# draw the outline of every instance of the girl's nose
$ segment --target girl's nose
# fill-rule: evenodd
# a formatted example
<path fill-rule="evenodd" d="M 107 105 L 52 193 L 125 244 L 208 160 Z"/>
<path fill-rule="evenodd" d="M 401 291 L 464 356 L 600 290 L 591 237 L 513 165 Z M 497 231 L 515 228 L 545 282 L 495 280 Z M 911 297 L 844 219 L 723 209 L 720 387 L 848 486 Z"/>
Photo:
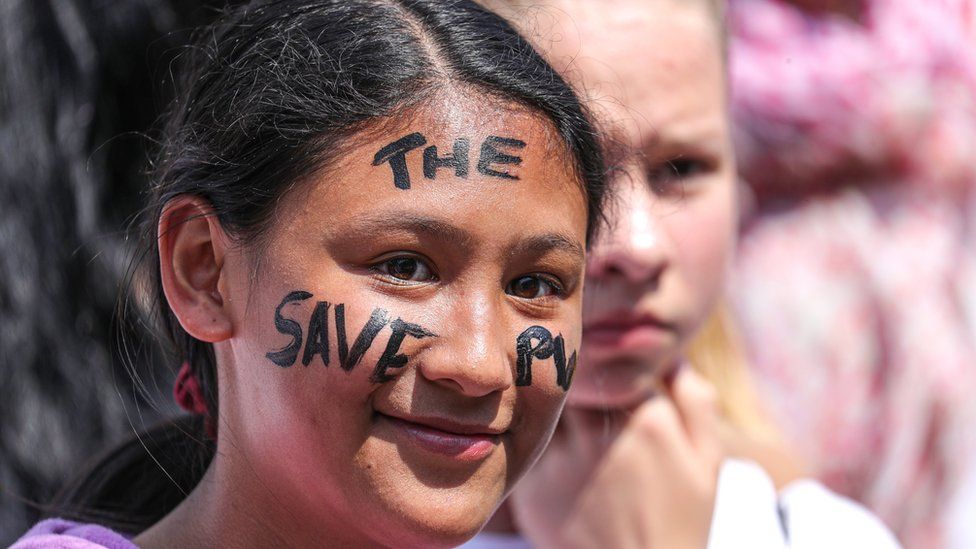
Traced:
<path fill-rule="evenodd" d="M 488 299 L 470 300 L 453 310 L 456 315 L 445 329 L 440 330 L 436 344 L 426 354 L 418 369 L 420 375 L 430 381 L 444 386 L 470 397 L 479 397 L 507 389 L 514 384 L 513 359 L 515 351 L 515 340 L 506 341 L 506 332 Z"/>
<path fill-rule="evenodd" d="M 650 191 L 635 183 L 619 192 L 617 205 L 612 211 L 611 225 L 591 253 L 587 274 L 593 279 L 612 279 L 636 285 L 655 284 L 667 267 L 669 260 L 670 239 L 654 211 L 653 204 L 655 198 Z"/>

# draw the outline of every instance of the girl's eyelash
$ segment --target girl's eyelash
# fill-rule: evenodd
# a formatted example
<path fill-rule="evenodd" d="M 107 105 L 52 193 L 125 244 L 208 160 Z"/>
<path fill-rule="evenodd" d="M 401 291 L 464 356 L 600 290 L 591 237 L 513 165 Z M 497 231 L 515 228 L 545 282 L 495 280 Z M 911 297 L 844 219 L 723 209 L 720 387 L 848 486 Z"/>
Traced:
<path fill-rule="evenodd" d="M 534 300 L 549 298 L 563 298 L 566 294 L 565 287 L 558 278 L 551 275 L 540 274 L 536 274 L 522 275 L 512 280 L 506 287 L 506 292 L 521 299 Z M 551 288 L 551 293 L 540 296 L 527 296 L 519 295 L 516 285 L 521 282 L 530 280 L 540 281 Z"/>
<path fill-rule="evenodd" d="M 659 181 L 673 179 L 683 179 L 690 178 L 710 170 L 712 165 L 709 161 L 702 159 L 691 157 L 676 157 L 654 165 L 648 170 L 652 180 Z"/>
<path fill-rule="evenodd" d="M 565 295 L 565 287 L 558 278 L 552 276 L 544 275 L 539 275 L 542 279 L 547 281 L 554 289 L 556 297 L 561 297 Z"/>
<path fill-rule="evenodd" d="M 424 258 L 415 254 L 401 253 L 401 254 L 389 256 L 376 262 L 369 266 L 369 270 L 383 277 L 392 283 L 406 285 L 423 283 L 437 281 L 438 279 L 436 272 L 429 262 Z M 398 275 L 390 271 L 391 264 L 396 261 L 403 261 L 414 262 L 413 268 L 406 277 Z M 426 271 L 426 275 L 423 280 L 412 280 L 409 278 L 417 272 L 415 270 Z M 407 267 L 407 265 L 400 265 L 400 267 Z"/>
<path fill-rule="evenodd" d="M 423 257 L 416 254 L 403 252 L 395 255 L 389 255 L 373 262 L 367 269 L 380 277 L 387 283 L 404 286 L 419 285 L 439 281 L 439 276 L 429 261 Z M 536 301 L 551 298 L 564 298 L 567 294 L 566 286 L 559 277 L 550 274 L 540 273 L 531 273 L 515 277 L 506 285 L 505 292 L 521 299 Z M 542 295 L 520 295 L 520 291 L 537 294 L 542 291 Z M 517 287 L 517 283 L 527 282 L 529 286 Z M 419 272 L 423 276 L 418 280 L 412 280 Z M 394 262 L 402 262 L 395 266 Z"/>

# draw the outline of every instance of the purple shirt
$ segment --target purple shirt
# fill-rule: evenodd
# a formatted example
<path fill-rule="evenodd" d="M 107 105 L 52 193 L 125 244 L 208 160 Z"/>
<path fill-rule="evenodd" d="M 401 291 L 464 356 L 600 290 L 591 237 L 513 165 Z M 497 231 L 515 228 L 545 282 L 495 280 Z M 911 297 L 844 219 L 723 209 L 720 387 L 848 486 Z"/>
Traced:
<path fill-rule="evenodd" d="M 10 549 L 139 549 L 128 538 L 103 526 L 92 524 L 82 524 L 55 518 L 41 521 L 32 528 L 13 544 Z"/>

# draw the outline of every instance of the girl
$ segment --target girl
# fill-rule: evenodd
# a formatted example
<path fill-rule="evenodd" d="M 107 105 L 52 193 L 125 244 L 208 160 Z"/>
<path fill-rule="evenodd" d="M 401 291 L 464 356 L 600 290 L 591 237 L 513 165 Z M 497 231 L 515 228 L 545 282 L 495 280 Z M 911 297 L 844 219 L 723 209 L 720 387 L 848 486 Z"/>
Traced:
<path fill-rule="evenodd" d="M 804 479 L 760 414 L 746 383 L 720 305 L 724 275 L 735 245 L 737 210 L 736 180 L 728 120 L 720 6 L 708 1 L 656 0 L 652 2 L 552 2 L 551 18 L 557 36 L 550 53 L 555 64 L 577 79 L 598 101 L 616 144 L 612 230 L 597 245 L 589 260 L 581 367 L 557 433 L 537 465 L 516 489 L 505 511 L 472 546 L 536 545 L 542 547 L 890 547 L 898 544 L 878 521 L 854 504 L 830 494 L 817 483 Z M 695 368 L 713 380 L 715 390 Z"/>
<path fill-rule="evenodd" d="M 42 522 L 14 547 L 55 547 L 74 536 L 105 546 L 450 546 L 475 534 L 548 442 L 574 371 L 580 339 L 584 250 L 600 215 L 603 170 L 600 150 L 578 100 L 560 78 L 504 21 L 470 2 L 265 0 L 236 9 L 205 31 L 189 56 L 182 94 L 172 106 L 157 162 L 149 224 L 153 268 L 146 272 L 149 291 L 138 296 L 154 303 L 184 365 L 176 385 L 177 399 L 201 418 L 160 429 L 113 454 L 64 497 L 67 510 L 92 510 L 121 532 L 63 521 Z"/>

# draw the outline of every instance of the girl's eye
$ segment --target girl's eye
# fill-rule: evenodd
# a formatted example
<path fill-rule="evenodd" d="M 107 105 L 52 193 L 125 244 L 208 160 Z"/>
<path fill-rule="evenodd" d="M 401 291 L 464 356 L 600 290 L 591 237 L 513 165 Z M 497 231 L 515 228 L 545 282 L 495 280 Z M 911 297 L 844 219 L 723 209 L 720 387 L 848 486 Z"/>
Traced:
<path fill-rule="evenodd" d="M 557 295 L 561 295 L 562 289 L 556 282 L 537 275 L 527 275 L 518 278 L 509 283 L 506 292 L 514 296 L 524 299 L 537 299 L 549 296 Z"/>
<path fill-rule="evenodd" d="M 682 158 L 680 157 L 671 159 L 651 169 L 649 175 L 651 180 L 657 183 L 664 183 L 674 180 L 683 180 L 692 178 L 708 172 L 710 168 L 709 164 L 701 160 L 690 158 Z"/>
<path fill-rule="evenodd" d="M 401 257 L 389 258 L 374 267 L 375 270 L 387 276 L 401 281 L 414 282 L 425 282 L 436 280 L 431 268 L 423 260 L 413 257 Z"/>
<path fill-rule="evenodd" d="M 687 178 L 699 175 L 707 171 L 708 167 L 704 162 L 695 159 L 681 158 L 667 162 L 674 176 L 680 178 Z"/>

